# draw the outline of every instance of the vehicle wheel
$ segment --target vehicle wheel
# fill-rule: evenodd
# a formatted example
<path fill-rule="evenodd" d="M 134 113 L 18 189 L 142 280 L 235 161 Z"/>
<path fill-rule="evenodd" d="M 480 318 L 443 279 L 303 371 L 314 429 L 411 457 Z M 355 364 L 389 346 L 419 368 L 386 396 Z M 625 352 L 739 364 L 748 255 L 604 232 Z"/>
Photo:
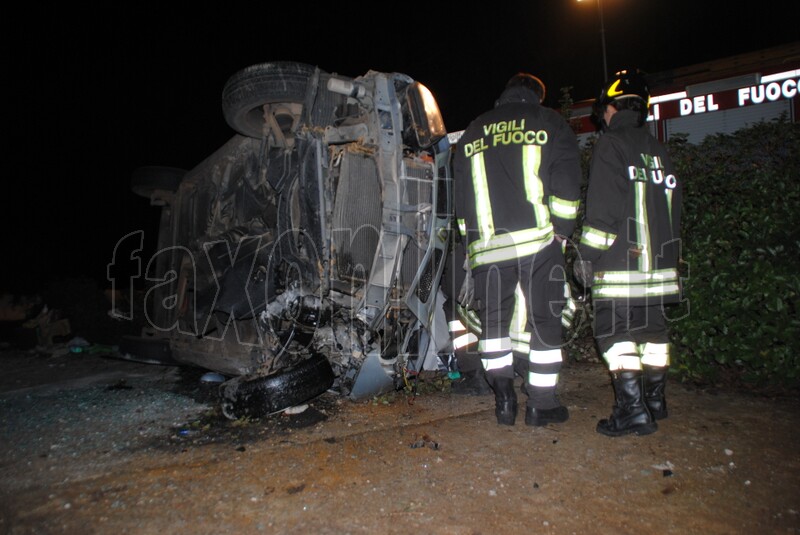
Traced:
<path fill-rule="evenodd" d="M 134 193 L 143 197 L 150 198 L 155 190 L 162 190 L 172 192 L 176 192 L 182 179 L 186 172 L 186 170 L 171 167 L 157 166 L 145 166 L 134 170 L 131 180 L 131 188 Z"/>
<path fill-rule="evenodd" d="M 222 99 L 223 114 L 228 125 L 242 135 L 254 138 L 261 138 L 264 124 L 263 105 L 273 103 L 302 104 L 305 99 L 308 81 L 316 70 L 314 66 L 296 62 L 270 62 L 247 67 L 230 77 L 223 88 Z"/>
<path fill-rule="evenodd" d="M 330 388 L 334 381 L 333 371 L 326 357 L 315 353 L 312 357 L 287 370 L 268 375 L 253 374 L 236 377 L 220 385 L 220 397 L 223 414 L 229 419 L 234 420 L 245 417 L 257 418 L 278 412 L 303 403 L 322 394 Z"/>
<path fill-rule="evenodd" d="M 168 339 L 127 335 L 123 335 L 118 346 L 118 353 L 116 356 L 121 359 L 152 364 L 171 366 L 178 366 L 181 364 L 173 359 Z"/>

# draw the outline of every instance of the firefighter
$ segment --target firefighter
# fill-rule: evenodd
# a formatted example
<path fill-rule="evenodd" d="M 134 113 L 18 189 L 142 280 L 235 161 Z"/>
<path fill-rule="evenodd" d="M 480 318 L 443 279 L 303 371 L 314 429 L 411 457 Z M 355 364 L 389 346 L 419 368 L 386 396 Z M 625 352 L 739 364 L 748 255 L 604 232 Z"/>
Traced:
<path fill-rule="evenodd" d="M 545 85 L 536 77 L 527 73 L 518 73 L 510 78 L 494 107 L 472 121 L 459 140 L 454 161 L 455 208 L 460 232 L 465 239 L 481 327 L 478 348 L 487 380 L 495 396 L 495 415 L 499 425 L 514 425 L 518 407 L 514 383 L 514 360 L 510 329 L 516 306 L 515 293 L 518 285 L 524 295 L 526 332 L 531 334 L 527 350 L 528 369 L 523 382 L 526 399 L 525 424 L 535 426 L 567 421 L 569 413 L 557 398 L 558 375 L 563 362 L 561 316 L 564 300 L 564 258 L 562 242 L 573 232 L 579 201 L 581 176 L 577 138 L 561 115 L 541 104 L 545 95 Z"/>
<path fill-rule="evenodd" d="M 591 162 L 585 214 L 574 272 L 576 280 L 591 291 L 595 315 L 594 336 L 611 375 L 615 396 L 612 415 L 598 422 L 597 431 L 607 436 L 644 435 L 657 431 L 657 420 L 667 417 L 665 387 L 670 357 L 664 305 L 678 301 L 680 292 L 678 271 L 681 188 L 666 148 L 652 136 L 646 124 L 649 102 L 649 91 L 643 74 L 637 70 L 623 70 L 615 74 L 603 88 L 594 105 L 594 115 L 604 130 L 594 147 Z"/>

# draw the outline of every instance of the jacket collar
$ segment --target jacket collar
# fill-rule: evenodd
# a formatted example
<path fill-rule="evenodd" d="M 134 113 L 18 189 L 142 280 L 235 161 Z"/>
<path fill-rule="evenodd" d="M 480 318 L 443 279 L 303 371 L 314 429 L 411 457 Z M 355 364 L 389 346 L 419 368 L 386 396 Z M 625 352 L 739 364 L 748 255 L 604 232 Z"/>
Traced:
<path fill-rule="evenodd" d="M 620 128 L 637 126 L 638 118 L 639 117 L 638 113 L 632 110 L 619 110 L 611 118 L 608 128 L 610 130 L 615 130 Z"/>

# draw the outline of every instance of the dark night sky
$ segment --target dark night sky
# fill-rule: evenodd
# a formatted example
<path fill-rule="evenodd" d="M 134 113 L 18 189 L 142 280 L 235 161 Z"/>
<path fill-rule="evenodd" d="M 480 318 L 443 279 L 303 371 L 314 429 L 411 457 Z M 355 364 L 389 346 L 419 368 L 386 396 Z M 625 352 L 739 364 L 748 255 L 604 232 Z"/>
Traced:
<path fill-rule="evenodd" d="M 600 17 L 595 0 L 492 1 L 468 9 L 465 2 L 383 3 L 377 13 L 350 3 L 324 3 L 324 10 L 302 2 L 297 9 L 275 8 L 273 2 L 262 2 L 259 8 L 231 2 L 181 9 L 159 5 L 115 6 L 92 10 L 64 5 L 55 8 L 23 7 L 20 14 L 5 17 L 2 33 L 6 89 L 2 210 L 3 245 L 0 290 L 23 292 L 64 277 L 87 276 L 102 282 L 116 242 L 130 231 L 145 229 L 145 248 L 153 245 L 157 210 L 128 190 L 131 171 L 142 165 L 163 165 L 191 169 L 234 134 L 222 117 L 220 95 L 226 79 L 238 70 L 253 64 L 277 60 L 301 61 L 342 75 L 359 76 L 370 70 L 402 72 L 426 84 L 438 99 L 448 131 L 462 130 L 472 118 L 492 105 L 508 77 L 521 69 L 538 75 L 548 86 L 547 106 L 557 107 L 561 87 L 571 86 L 574 100 L 594 97 L 602 82 Z M 655 72 L 793 42 L 800 38 L 794 2 L 766 0 L 744 4 L 690 0 L 602 0 L 609 71 L 631 66 Z M 383 13 L 384 6 L 404 6 L 393 13 Z"/>

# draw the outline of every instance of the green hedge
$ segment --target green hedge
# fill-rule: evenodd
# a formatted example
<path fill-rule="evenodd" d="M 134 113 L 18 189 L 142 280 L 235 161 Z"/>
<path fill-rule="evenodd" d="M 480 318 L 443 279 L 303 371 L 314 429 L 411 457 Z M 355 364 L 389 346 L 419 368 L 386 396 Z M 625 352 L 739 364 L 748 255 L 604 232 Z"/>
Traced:
<path fill-rule="evenodd" d="M 800 191 L 800 124 L 782 119 L 758 123 L 734 133 L 708 136 L 698 145 L 688 144 L 684 136 L 673 136 L 668 146 L 684 189 L 682 224 L 683 304 L 669 308 L 672 343 L 672 371 L 684 380 L 702 383 L 723 383 L 734 386 L 784 390 L 800 387 Z M 585 333 L 591 321 L 591 302 L 581 302 L 578 317 L 584 320 L 568 333 L 570 355 L 579 358 L 588 354 Z M 584 150 L 584 173 L 593 146 L 591 142 Z"/>
<path fill-rule="evenodd" d="M 700 145 L 690 145 L 680 138 L 671 140 L 670 150 L 684 187 L 682 226 L 684 270 L 684 302 L 671 325 L 675 367 L 683 378 L 707 381 L 735 378 L 744 385 L 759 387 L 796 387 L 800 382 L 800 196 L 800 124 L 781 120 L 759 123 L 730 135 L 720 134 L 706 137 Z"/>

